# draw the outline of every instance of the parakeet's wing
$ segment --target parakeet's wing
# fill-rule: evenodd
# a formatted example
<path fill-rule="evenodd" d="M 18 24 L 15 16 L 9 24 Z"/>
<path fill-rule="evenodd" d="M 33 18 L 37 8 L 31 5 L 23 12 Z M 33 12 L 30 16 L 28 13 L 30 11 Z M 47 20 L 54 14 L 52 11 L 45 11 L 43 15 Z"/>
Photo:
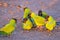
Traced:
<path fill-rule="evenodd" d="M 35 18 L 35 22 L 37 25 L 41 25 L 40 26 L 45 24 L 45 19 L 43 17 L 37 16 L 36 20 Z"/>
<path fill-rule="evenodd" d="M 46 18 L 45 17 L 47 16 L 47 13 L 46 12 L 42 12 L 42 17 Z"/>
<path fill-rule="evenodd" d="M 32 27 L 32 23 L 29 19 L 25 22 L 27 23 L 23 23 L 23 29 L 25 29 L 30 30 Z"/>
<path fill-rule="evenodd" d="M 26 9 L 25 9 L 23 18 L 27 18 L 28 14 L 30 14 L 30 9 L 28 8 Z"/>
<path fill-rule="evenodd" d="M 46 28 L 49 30 L 53 30 L 53 29 L 56 25 L 56 21 L 50 16 L 46 25 Z"/>
<path fill-rule="evenodd" d="M 33 18 L 36 25 L 40 26 L 45 24 L 45 18 L 42 17 L 37 15 L 33 12 L 31 14 L 32 19 Z"/>
<path fill-rule="evenodd" d="M 1 27 L 0 31 L 3 31 L 7 33 L 10 33 L 15 30 L 15 27 L 11 26 L 13 25 L 8 24 L 6 25 L 2 28 Z"/>

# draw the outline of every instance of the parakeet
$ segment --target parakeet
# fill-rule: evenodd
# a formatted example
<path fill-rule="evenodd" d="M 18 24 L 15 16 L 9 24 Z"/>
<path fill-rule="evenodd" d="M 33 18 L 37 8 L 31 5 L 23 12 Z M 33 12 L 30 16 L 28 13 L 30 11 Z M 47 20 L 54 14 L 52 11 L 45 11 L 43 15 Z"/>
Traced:
<path fill-rule="evenodd" d="M 30 14 L 30 9 L 26 7 L 24 9 L 24 13 L 23 18 L 28 18 L 28 14 Z"/>
<path fill-rule="evenodd" d="M 38 15 L 44 17 L 45 18 L 48 14 L 45 12 L 41 10 L 39 10 L 38 13 Z"/>
<path fill-rule="evenodd" d="M 25 7 L 24 10 L 23 20 L 24 18 L 28 18 L 32 23 L 33 27 L 36 27 L 33 25 L 35 25 L 32 18 L 28 16 L 30 15 L 28 14 L 31 14 L 31 10 L 27 7 Z"/>
<path fill-rule="evenodd" d="M 5 27 L 0 28 L 0 35 L 5 36 L 7 36 L 11 34 L 15 29 L 16 24 L 17 20 L 13 18 L 12 18 L 9 23 L 4 26 Z"/>
<path fill-rule="evenodd" d="M 49 16 L 46 24 L 46 29 L 50 30 L 51 32 L 53 30 L 56 25 L 56 21 L 54 20 L 52 16 Z"/>
<path fill-rule="evenodd" d="M 23 29 L 26 30 L 30 30 L 32 27 L 33 26 L 31 21 L 29 19 L 25 18 L 24 20 L 23 18 Z"/>
<path fill-rule="evenodd" d="M 38 27 L 44 25 L 45 23 L 45 18 L 42 17 L 37 15 L 36 15 L 33 11 L 30 15 L 33 19 L 35 23 Z"/>

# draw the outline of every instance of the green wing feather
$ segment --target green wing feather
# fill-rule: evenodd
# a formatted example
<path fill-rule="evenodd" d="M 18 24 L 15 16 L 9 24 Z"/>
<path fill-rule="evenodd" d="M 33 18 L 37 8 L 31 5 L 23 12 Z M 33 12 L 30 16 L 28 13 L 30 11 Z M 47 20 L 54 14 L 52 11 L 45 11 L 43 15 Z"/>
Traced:
<path fill-rule="evenodd" d="M 9 23 L 4 26 L 5 27 L 0 28 L 0 35 L 6 35 L 10 34 L 15 30 L 15 26 L 16 24 L 15 20 L 11 19 Z"/>
<path fill-rule="evenodd" d="M 26 8 L 24 12 L 24 14 L 23 18 L 27 18 L 28 16 L 29 13 L 30 15 L 30 9 L 28 8 Z"/>

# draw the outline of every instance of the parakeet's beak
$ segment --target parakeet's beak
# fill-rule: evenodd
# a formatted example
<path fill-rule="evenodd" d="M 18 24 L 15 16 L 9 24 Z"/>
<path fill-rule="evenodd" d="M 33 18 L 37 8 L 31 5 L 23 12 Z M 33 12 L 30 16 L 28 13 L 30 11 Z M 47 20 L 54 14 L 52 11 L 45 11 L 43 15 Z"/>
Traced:
<path fill-rule="evenodd" d="M 15 20 L 16 24 L 17 23 L 17 19 L 13 18 L 11 19 Z"/>
<path fill-rule="evenodd" d="M 28 7 L 25 7 L 24 10 L 25 12 L 25 9 Z"/>

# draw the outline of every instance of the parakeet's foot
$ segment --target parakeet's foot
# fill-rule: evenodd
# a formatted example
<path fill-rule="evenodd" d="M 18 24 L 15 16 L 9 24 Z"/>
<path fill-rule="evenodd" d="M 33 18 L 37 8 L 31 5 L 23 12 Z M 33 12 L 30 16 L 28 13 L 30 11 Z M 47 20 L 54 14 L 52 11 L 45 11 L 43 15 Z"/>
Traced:
<path fill-rule="evenodd" d="M 52 36 L 53 34 L 53 32 L 49 30 L 46 29 L 45 32 L 46 32 L 48 36 Z"/>
<path fill-rule="evenodd" d="M 32 26 L 32 30 L 36 30 L 37 29 L 35 25 L 33 28 Z"/>
<path fill-rule="evenodd" d="M 32 28 L 33 31 L 37 31 L 37 29 L 36 28 Z"/>
<path fill-rule="evenodd" d="M 46 32 L 51 33 L 51 30 L 46 29 Z"/>
<path fill-rule="evenodd" d="M 35 29 L 42 32 L 43 31 L 43 27 L 41 26 L 40 26 Z"/>
<path fill-rule="evenodd" d="M 48 32 L 48 36 L 56 35 L 52 32 L 50 32 L 49 34 Z"/>
<path fill-rule="evenodd" d="M 30 30 L 23 30 L 23 33 L 30 32 Z"/>

